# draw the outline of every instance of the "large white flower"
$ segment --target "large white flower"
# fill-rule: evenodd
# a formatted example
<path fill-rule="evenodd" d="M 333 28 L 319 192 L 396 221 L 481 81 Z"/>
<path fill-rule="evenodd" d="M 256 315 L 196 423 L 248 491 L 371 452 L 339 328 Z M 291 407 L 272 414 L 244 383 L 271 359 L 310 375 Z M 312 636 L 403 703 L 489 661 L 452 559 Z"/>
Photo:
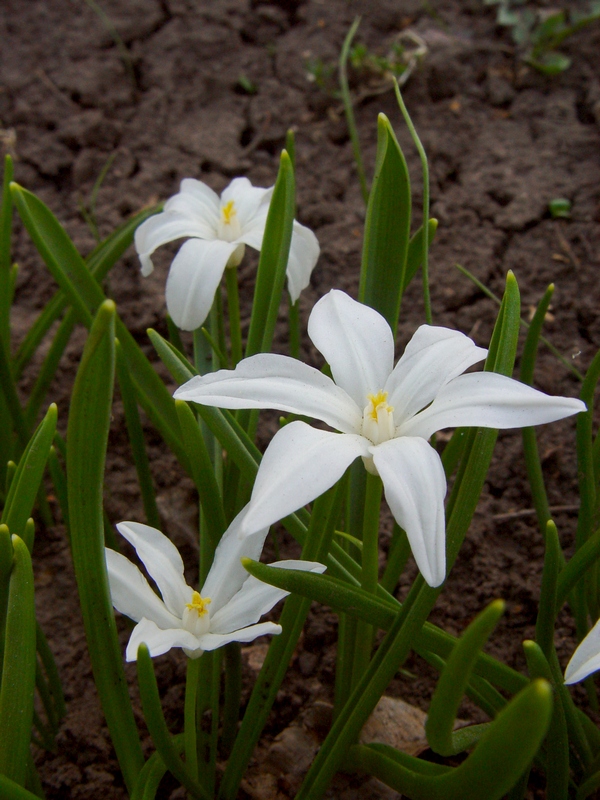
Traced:
<path fill-rule="evenodd" d="M 135 231 L 135 246 L 140 258 L 143 276 L 149 275 L 153 271 L 152 254 L 161 245 L 182 238 L 187 238 L 171 264 L 166 285 L 166 302 L 169 313 L 176 325 L 183 330 L 194 330 L 204 322 L 211 308 L 215 293 L 226 266 L 236 267 L 244 257 L 245 245 L 261 250 L 273 187 L 267 189 L 254 187 L 247 178 L 235 178 L 219 197 L 208 185 L 194 179 L 184 179 L 181 183 L 180 192 L 167 201 L 162 212 L 147 219 Z M 302 291 L 308 284 L 319 254 L 319 245 L 313 232 L 294 221 L 287 271 L 288 287 L 292 301 L 296 301 Z"/>
<path fill-rule="evenodd" d="M 213 564 L 200 592 L 194 590 L 185 582 L 183 562 L 177 549 L 169 539 L 156 529 L 137 522 L 123 522 L 117 525 L 119 532 L 131 543 L 160 592 L 162 599 L 155 593 L 139 569 L 123 555 L 107 548 L 105 552 L 112 601 L 115 608 L 138 623 L 132 632 L 126 651 L 126 661 L 136 660 L 139 644 L 146 643 L 151 656 L 161 655 L 173 647 L 182 647 L 189 657 L 197 658 L 206 650 L 213 650 L 232 641 L 247 642 L 266 634 L 279 634 L 282 627 L 272 622 L 254 623 L 289 593 L 268 585 L 249 575 L 241 565 L 241 557 L 259 558 L 268 528 L 248 536 L 240 534 L 240 527 L 248 507 L 244 507 L 224 534 L 216 550 Z M 270 566 L 323 573 L 326 567 L 315 562 L 289 560 L 276 562 Z"/>
<path fill-rule="evenodd" d="M 446 482 L 441 460 L 427 440 L 435 431 L 454 426 L 521 427 L 553 421 L 585 410 L 585 405 L 578 399 L 548 396 L 508 377 L 488 372 L 462 374 L 467 368 L 484 359 L 487 353 L 464 334 L 442 327 L 420 326 L 394 368 L 394 337 L 386 320 L 376 311 L 357 302 L 341 291 L 333 290 L 314 305 L 308 326 L 309 336 L 328 362 L 334 380 L 304 363 L 282 355 L 260 354 L 241 361 L 234 371 L 223 370 L 191 380 L 175 392 L 176 398 L 227 408 L 271 408 L 320 419 L 342 434 L 315 429 L 297 420 L 278 431 L 263 456 L 242 530 L 249 532 L 283 518 L 330 488 L 359 455 L 368 470 L 382 478 L 387 503 L 399 525 L 406 531 L 417 564 L 428 584 L 438 586 L 445 578 L 445 533 L 444 502 Z"/>
<path fill-rule="evenodd" d="M 566 668 L 564 680 L 565 684 L 572 684 L 583 680 L 593 673 L 600 669 L 600 620 L 598 620 L 579 645 L 574 652 Z"/>

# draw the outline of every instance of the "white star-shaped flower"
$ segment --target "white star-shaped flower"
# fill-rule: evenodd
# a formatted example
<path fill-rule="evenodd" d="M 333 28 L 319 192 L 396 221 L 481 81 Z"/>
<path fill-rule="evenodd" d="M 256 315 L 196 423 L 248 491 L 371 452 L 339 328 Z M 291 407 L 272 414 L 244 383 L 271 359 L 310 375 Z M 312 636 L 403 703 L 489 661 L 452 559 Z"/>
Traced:
<path fill-rule="evenodd" d="M 187 238 L 171 264 L 166 285 L 166 301 L 169 315 L 181 330 L 194 330 L 204 322 L 211 308 L 216 290 L 226 267 L 235 267 L 242 261 L 246 244 L 260 251 L 273 189 L 254 188 L 247 178 L 235 178 L 220 196 L 204 183 L 194 179 L 184 179 L 181 183 L 180 192 L 167 201 L 162 212 L 147 219 L 135 231 L 135 246 L 141 261 L 142 273 L 145 277 L 153 271 L 152 254 L 162 245 L 180 238 Z M 319 246 L 314 232 L 294 221 L 287 271 L 288 288 L 293 303 L 297 300 L 301 292 L 308 284 L 319 254 Z"/>
<path fill-rule="evenodd" d="M 225 408 L 272 408 L 321 420 L 341 433 L 319 430 L 297 420 L 278 431 L 263 456 L 242 530 L 248 533 L 287 516 L 332 487 L 356 458 L 361 456 L 367 469 L 382 478 L 386 499 L 398 524 L 405 530 L 416 561 L 426 581 L 433 587 L 443 583 L 446 567 L 444 502 L 446 481 L 440 457 L 427 441 L 436 430 L 459 426 L 514 428 L 550 422 L 586 410 L 582 400 L 549 396 L 510 378 L 490 372 L 463 374 L 467 368 L 485 359 L 487 352 L 462 333 L 442 327 L 423 325 L 417 330 L 394 368 L 394 337 L 386 320 L 376 311 L 357 302 L 341 291 L 333 290 L 315 304 L 308 323 L 309 336 L 328 362 L 334 379 L 295 359 L 275 354 L 261 354 L 242 360 L 234 370 L 223 370 L 192 379 L 174 393 L 176 398 Z"/>
<path fill-rule="evenodd" d="M 145 642 L 152 657 L 161 655 L 173 647 L 181 647 L 190 658 L 197 658 L 206 650 L 213 650 L 232 641 L 247 642 L 266 634 L 279 634 L 282 627 L 272 622 L 257 623 L 258 619 L 289 593 L 268 585 L 249 575 L 242 566 L 240 559 L 246 557 L 259 560 L 268 528 L 248 536 L 241 535 L 240 528 L 248 507 L 244 507 L 224 534 L 216 550 L 213 564 L 200 592 L 194 590 L 185 582 L 183 561 L 175 545 L 161 532 L 147 525 L 134 522 L 123 522 L 117 525 L 118 530 L 132 545 L 161 593 L 159 598 L 139 569 L 123 555 L 107 548 L 105 552 L 112 601 L 116 609 L 138 623 L 132 631 L 126 651 L 126 661 L 136 660 L 139 645 Z M 326 567 L 315 562 L 289 560 L 276 562 L 270 566 L 323 573 Z"/>

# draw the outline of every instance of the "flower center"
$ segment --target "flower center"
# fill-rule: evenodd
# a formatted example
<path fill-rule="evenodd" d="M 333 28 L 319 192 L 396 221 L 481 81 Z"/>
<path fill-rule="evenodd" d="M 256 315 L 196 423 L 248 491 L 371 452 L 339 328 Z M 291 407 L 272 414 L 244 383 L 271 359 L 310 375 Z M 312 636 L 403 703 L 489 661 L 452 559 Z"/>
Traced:
<path fill-rule="evenodd" d="M 380 391 L 375 394 L 370 394 L 367 396 L 369 401 L 363 412 L 362 435 L 369 439 L 373 444 L 377 445 L 394 437 L 395 429 L 393 414 L 394 408 L 387 403 L 388 392 Z"/>
<path fill-rule="evenodd" d="M 190 610 L 190 611 L 195 610 L 198 616 L 198 617 L 202 617 L 209 613 L 207 607 L 211 602 L 211 598 L 202 598 L 198 591 L 193 591 L 191 603 L 186 603 L 186 608 Z"/>
<path fill-rule="evenodd" d="M 203 598 L 198 591 L 193 591 L 191 602 L 186 603 L 183 613 L 182 619 L 183 627 L 195 636 L 199 637 L 210 631 L 210 614 L 208 608 L 211 602 L 211 598 L 207 597 Z"/>
<path fill-rule="evenodd" d="M 239 238 L 241 234 L 241 228 L 234 200 L 230 200 L 221 206 L 221 217 L 219 223 L 218 238 L 224 241 L 232 242 Z"/>

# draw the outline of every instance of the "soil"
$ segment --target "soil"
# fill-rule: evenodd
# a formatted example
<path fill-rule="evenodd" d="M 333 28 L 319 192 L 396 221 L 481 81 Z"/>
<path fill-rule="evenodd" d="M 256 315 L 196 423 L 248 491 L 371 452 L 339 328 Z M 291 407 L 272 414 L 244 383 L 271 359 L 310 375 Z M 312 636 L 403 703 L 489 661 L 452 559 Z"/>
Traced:
<path fill-rule="evenodd" d="M 5 0 L 0 11 L 0 136 L 16 160 L 16 179 L 52 207 L 84 255 L 95 243 L 80 211 L 108 159 L 114 157 L 97 196 L 96 217 L 100 233 L 105 236 L 137 209 L 176 193 L 181 178 L 195 176 L 220 191 L 235 175 L 247 175 L 255 185 L 271 186 L 288 126 L 296 130 L 298 219 L 316 231 L 322 254 L 300 306 L 304 324 L 315 301 L 334 286 L 356 295 L 365 212 L 339 99 L 310 80 L 307 63 L 334 64 L 354 15 L 363 14 L 358 40 L 383 55 L 399 31 L 409 29 L 422 37 L 429 51 L 406 85 L 404 97 L 430 158 L 432 213 L 441 223 L 432 250 L 431 276 L 434 322 L 463 330 L 484 346 L 488 343 L 497 307 L 455 267 L 459 262 L 498 295 L 509 268 L 517 275 L 526 317 L 551 281 L 557 285 L 545 332 L 571 365 L 584 372 L 600 344 L 600 288 L 595 271 L 600 264 L 600 26 L 590 27 L 568 40 L 563 50 L 573 58 L 572 68 L 556 77 L 542 76 L 519 61 L 507 31 L 495 26 L 495 11 L 478 0 L 306 0 L 193 2 L 189 0 L 101 0 L 112 31 L 88 3 L 65 0 Z M 503 597 L 509 606 L 490 642 L 489 652 L 524 671 L 521 641 L 533 635 L 544 547 L 531 507 L 518 432 L 501 433 L 482 497 L 466 541 L 431 620 L 456 634 L 493 598 Z M 126 795 L 93 686 L 64 527 L 39 528 L 35 549 L 37 615 L 55 653 L 69 708 L 54 753 L 36 751 L 35 756 L 47 798 L 122 800 Z M 336 614 L 315 604 L 240 797 L 292 798 L 300 782 L 307 729 L 322 733 L 332 693 L 336 630 Z M 161 250 L 154 275 L 143 280 L 132 250 L 112 269 L 107 288 L 124 320 L 149 357 L 154 358 L 145 330 L 152 326 L 164 333 L 164 278 L 174 249 Z M 148 422 L 144 424 L 164 528 L 182 550 L 193 580 L 197 503 L 190 483 Z M 573 420 L 539 429 L 539 440 L 549 497 L 565 550 L 573 544 L 578 499 Z M 373 173 L 377 113 L 387 113 L 405 150 L 413 180 L 417 215 L 421 196 L 419 164 L 390 90 L 377 94 L 371 82 L 355 74 L 356 114 L 367 172 Z M 111 521 L 144 518 L 118 396 L 108 450 L 106 507 Z M 13 255 L 19 266 L 13 320 L 15 347 L 56 287 L 18 222 Z M 172 651 L 155 661 L 168 721 L 174 732 L 181 728 L 185 657 Z M 435 681 L 434 670 L 413 656 L 388 692 L 426 710 Z M 48 398 L 58 403 L 61 429 L 66 427 L 70 389 L 86 334 L 78 329 L 61 363 Z M 548 393 L 576 395 L 579 381 L 545 348 L 540 350 L 535 384 Z M 424 318 L 420 287 L 413 282 L 404 300 L 397 340 L 402 347 Z M 399 796 L 379 784 L 338 778 L 329 796 L 348 800 Z M 555 638 L 563 665 L 574 648 L 573 622 L 565 610 L 559 619 Z M 261 642 L 243 648 L 246 697 L 266 646 Z M 255 261 L 249 257 L 240 271 L 243 315 L 247 322 Z M 558 196 L 573 202 L 569 220 L 551 219 L 547 203 Z M 22 380 L 23 399 L 32 385 L 44 347 Z M 402 598 L 417 570 L 411 562 L 397 589 Z M 478 722 L 485 717 L 466 702 L 461 715 Z M 282 323 L 274 347 L 285 353 L 287 336 Z M 302 356 L 316 364 L 317 354 L 305 338 Z M 166 781 L 159 797 L 183 796 Z M 282 552 L 295 553 L 293 542 L 281 535 Z M 543 797 L 543 789 L 531 783 L 530 796 Z M 135 696 L 135 670 L 126 668 Z"/>

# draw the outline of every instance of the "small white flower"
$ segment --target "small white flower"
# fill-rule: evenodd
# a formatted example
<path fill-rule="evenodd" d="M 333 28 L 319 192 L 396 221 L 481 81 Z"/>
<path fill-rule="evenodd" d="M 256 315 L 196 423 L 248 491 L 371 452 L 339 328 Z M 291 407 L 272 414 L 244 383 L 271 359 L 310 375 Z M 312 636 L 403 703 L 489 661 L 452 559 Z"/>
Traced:
<path fill-rule="evenodd" d="M 600 669 L 600 620 L 598 620 L 576 649 L 566 668 L 564 682 L 569 685 L 583 680 L 593 673 Z"/>
<path fill-rule="evenodd" d="M 273 189 L 254 188 L 247 178 L 235 178 L 219 197 L 208 185 L 194 179 L 184 179 L 181 183 L 180 192 L 167 201 L 162 212 L 145 220 L 135 231 L 135 246 L 141 261 L 142 273 L 145 277 L 153 271 L 152 254 L 161 245 L 182 238 L 187 238 L 171 264 L 166 287 L 166 302 L 169 313 L 176 325 L 183 330 L 194 330 L 204 322 L 211 308 L 216 290 L 226 267 L 235 267 L 242 261 L 246 244 L 260 251 Z M 313 232 L 294 221 L 287 271 L 289 293 L 293 303 L 297 300 L 301 292 L 308 284 L 319 254 L 319 245 Z"/>
<path fill-rule="evenodd" d="M 126 651 L 126 661 L 136 661 L 139 644 L 145 643 L 152 657 L 163 654 L 173 647 L 182 647 L 189 657 L 197 658 L 206 650 L 213 650 L 232 641 L 247 642 L 266 634 L 279 634 L 282 627 L 272 622 L 254 623 L 289 593 L 261 582 L 246 572 L 239 561 L 243 557 L 259 559 L 268 528 L 246 537 L 240 534 L 240 527 L 247 510 L 246 505 L 224 534 L 216 550 L 213 564 L 199 593 L 186 584 L 182 559 L 174 544 L 159 531 L 142 523 L 124 522 L 117 525 L 119 532 L 131 543 L 160 592 L 162 599 L 155 593 L 139 569 L 123 555 L 107 548 L 105 552 L 112 601 L 115 608 L 138 623 L 132 632 Z M 325 566 L 314 562 L 288 560 L 274 563 L 270 566 L 323 573 Z"/>
<path fill-rule="evenodd" d="M 308 334 L 329 364 L 334 380 L 306 364 L 282 355 L 261 354 L 242 360 L 234 370 L 223 370 L 190 380 L 174 393 L 178 399 L 227 408 L 271 408 L 319 419 L 342 434 L 315 429 L 298 420 L 278 431 L 263 456 L 242 530 L 248 533 L 281 519 L 308 503 L 336 483 L 356 457 L 361 456 L 369 472 L 380 474 L 389 506 L 398 524 L 405 530 L 416 561 L 426 581 L 433 587 L 443 583 L 446 568 L 444 503 L 446 481 L 440 457 L 427 441 L 436 430 L 459 426 L 514 428 L 550 422 L 586 410 L 579 399 L 549 396 L 510 378 L 490 372 L 461 374 L 469 367 L 485 359 L 487 352 L 462 333 L 441 327 L 420 326 L 394 368 L 394 337 L 386 320 L 376 311 L 357 302 L 341 291 L 332 290 L 315 305 L 309 319 Z"/>

